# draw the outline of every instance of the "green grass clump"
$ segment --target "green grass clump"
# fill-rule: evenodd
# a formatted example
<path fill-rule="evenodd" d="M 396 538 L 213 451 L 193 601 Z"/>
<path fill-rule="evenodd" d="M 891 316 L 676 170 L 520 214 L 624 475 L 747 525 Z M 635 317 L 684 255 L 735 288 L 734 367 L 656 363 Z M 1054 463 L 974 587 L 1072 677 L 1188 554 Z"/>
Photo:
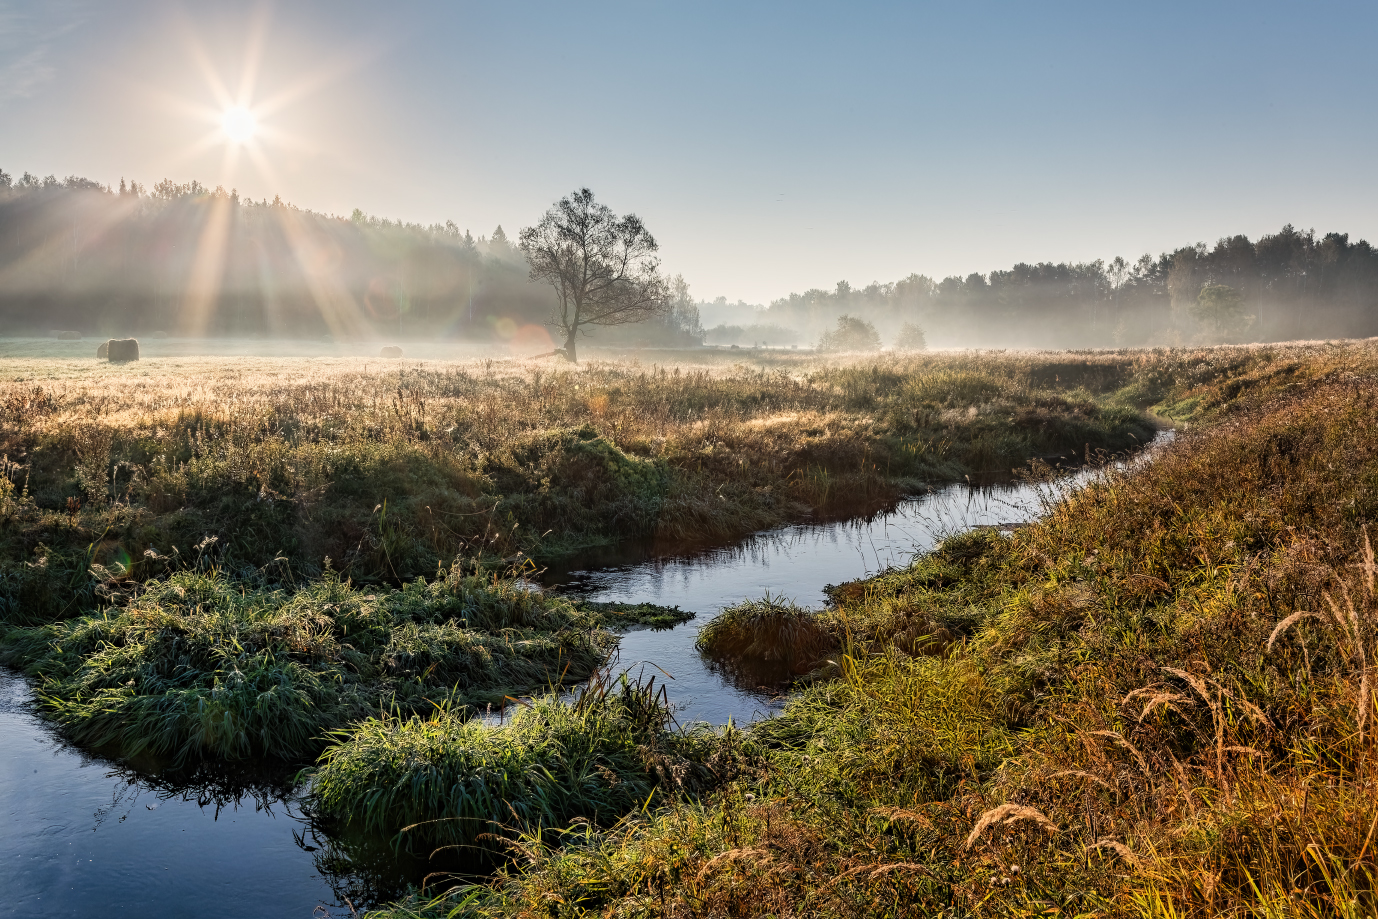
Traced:
<path fill-rule="evenodd" d="M 41 706 L 77 743 L 182 760 L 202 757 L 299 759 L 319 751 L 329 733 L 383 709 L 430 712 L 435 704 L 479 706 L 592 675 L 616 642 L 601 626 L 603 618 L 509 578 L 467 570 L 457 564 L 439 579 L 409 583 L 399 590 L 362 590 L 332 573 L 298 590 L 248 587 L 217 572 L 181 572 L 150 584 L 126 606 L 45 626 L 10 629 L 0 640 L 3 658 L 38 679 Z"/>
<path fill-rule="evenodd" d="M 745 601 L 725 609 L 701 629 L 696 640 L 696 648 L 709 658 L 731 669 L 755 672 L 771 671 L 783 677 L 802 675 L 818 668 L 826 655 L 839 647 L 838 637 L 823 618 L 816 612 L 799 607 L 787 599 L 766 594 L 762 599 Z"/>
<path fill-rule="evenodd" d="M 712 774 L 702 766 L 713 740 L 672 730 L 669 706 L 652 681 L 641 685 L 623 677 L 615 686 L 587 688 L 572 705 L 550 695 L 519 707 L 503 725 L 488 725 L 445 710 L 426 717 L 385 716 L 364 721 L 324 752 L 311 784 L 311 801 L 319 813 L 374 832 L 402 835 L 409 845 L 453 845 L 491 850 L 502 848 L 499 840 L 564 828 L 577 817 L 605 826 L 650 803 L 659 788 L 661 801 L 685 788 L 700 787 Z"/>

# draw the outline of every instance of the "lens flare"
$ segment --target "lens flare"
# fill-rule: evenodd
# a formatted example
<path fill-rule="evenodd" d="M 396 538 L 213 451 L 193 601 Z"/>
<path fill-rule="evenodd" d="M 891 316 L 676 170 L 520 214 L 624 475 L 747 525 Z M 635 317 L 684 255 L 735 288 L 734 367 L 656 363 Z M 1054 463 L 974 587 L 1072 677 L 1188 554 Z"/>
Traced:
<path fill-rule="evenodd" d="M 227 109 L 221 116 L 221 130 L 230 141 L 237 144 L 244 144 L 250 141 L 253 137 L 257 128 L 257 120 L 253 113 L 241 106 L 237 106 Z"/>

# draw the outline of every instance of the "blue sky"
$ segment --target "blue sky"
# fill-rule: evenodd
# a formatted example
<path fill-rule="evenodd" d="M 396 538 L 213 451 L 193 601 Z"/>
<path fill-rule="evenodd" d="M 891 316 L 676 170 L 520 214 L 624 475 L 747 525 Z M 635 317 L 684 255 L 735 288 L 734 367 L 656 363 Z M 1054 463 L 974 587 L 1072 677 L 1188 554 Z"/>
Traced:
<path fill-rule="evenodd" d="M 1253 237 L 1287 223 L 1378 239 L 1377 5 L 1367 4 L 486 3 L 105 3 L 0 1 L 0 169 L 117 181 L 199 180 L 332 213 L 353 210 L 421 222 L 452 220 L 476 234 L 533 223 L 555 198 L 586 184 L 616 210 L 640 213 L 660 241 L 666 268 L 684 274 L 697 295 L 762 302 L 806 287 L 985 271 L 1023 261 L 1132 257 L 1240 231 Z M 219 134 L 217 80 L 236 96 L 246 73 L 255 75 L 249 106 L 263 108 L 256 155 L 229 162 Z"/>

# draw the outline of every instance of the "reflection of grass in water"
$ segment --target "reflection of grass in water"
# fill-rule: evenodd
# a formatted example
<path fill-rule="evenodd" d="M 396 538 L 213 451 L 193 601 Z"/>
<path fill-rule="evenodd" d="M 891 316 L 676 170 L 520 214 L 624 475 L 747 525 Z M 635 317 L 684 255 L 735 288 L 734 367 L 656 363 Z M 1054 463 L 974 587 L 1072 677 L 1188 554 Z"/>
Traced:
<path fill-rule="evenodd" d="M 360 832 L 332 824 L 329 832 L 315 821 L 307 821 L 293 836 L 299 847 L 310 853 L 315 869 L 331 888 L 341 908 L 367 909 L 401 898 L 415 888 L 445 889 L 466 876 L 475 879 L 480 876 L 469 872 L 491 872 L 492 864 L 486 862 L 466 867 L 457 860 L 444 857 L 453 853 L 441 852 L 430 858 L 397 849 L 385 836 Z"/>

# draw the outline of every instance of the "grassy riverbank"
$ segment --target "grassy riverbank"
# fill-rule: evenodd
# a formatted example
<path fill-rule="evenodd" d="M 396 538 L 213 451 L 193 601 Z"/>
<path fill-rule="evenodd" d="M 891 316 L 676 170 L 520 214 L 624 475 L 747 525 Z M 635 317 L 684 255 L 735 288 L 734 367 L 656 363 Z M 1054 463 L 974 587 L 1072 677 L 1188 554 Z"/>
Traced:
<path fill-rule="evenodd" d="M 39 561 L 78 580 L 95 563 L 115 581 L 159 576 L 215 536 L 206 553 L 225 571 L 286 565 L 298 579 L 320 575 L 325 560 L 356 581 L 400 583 L 433 573 L 457 555 L 549 559 L 586 547 L 641 536 L 676 542 L 722 540 L 813 514 L 854 513 L 928 484 L 1008 472 L 1035 457 L 1130 449 L 1153 433 L 1133 405 L 1106 398 L 1134 374 L 1132 359 L 1095 357 L 1059 362 L 1029 357 L 954 355 L 839 362 L 777 356 L 751 366 L 591 364 L 575 369 L 525 361 L 424 365 L 351 359 L 165 358 L 118 366 L 80 360 L 0 360 L 0 453 L 8 457 L 6 513 L 0 548 L 6 600 L 32 617 L 64 613 L 20 564 Z"/>
<path fill-rule="evenodd" d="M 1181 365 L 1161 407 L 1203 422 L 1149 465 L 1107 476 L 1056 506 L 1045 520 L 1007 535 L 984 531 L 953 539 L 909 568 L 840 588 L 813 630 L 792 623 L 794 612 L 743 607 L 719 633 L 726 648 L 749 648 L 753 622 L 777 636 L 837 637 L 839 678 L 812 683 L 784 713 L 749 732 L 758 759 L 746 774 L 709 794 L 685 796 L 615 830 L 581 829 L 557 847 L 531 840 L 518 864 L 491 884 L 374 915 L 707 916 L 903 915 L 1368 916 L 1378 867 L 1373 662 L 1378 650 L 1378 575 L 1367 532 L 1378 511 L 1378 373 L 1365 350 L 1297 350 L 1211 380 L 1186 378 L 1210 364 Z"/>

